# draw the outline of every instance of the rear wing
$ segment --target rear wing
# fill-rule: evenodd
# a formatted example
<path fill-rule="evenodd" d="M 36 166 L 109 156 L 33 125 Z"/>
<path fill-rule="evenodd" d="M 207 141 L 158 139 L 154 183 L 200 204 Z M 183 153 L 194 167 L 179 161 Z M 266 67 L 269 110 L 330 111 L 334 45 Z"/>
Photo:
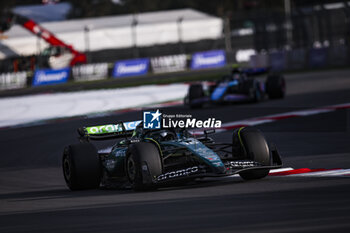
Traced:
<path fill-rule="evenodd" d="M 270 68 L 260 67 L 258 68 L 249 68 L 243 69 L 243 73 L 244 73 L 249 76 L 255 76 L 267 73 L 270 71 Z"/>
<path fill-rule="evenodd" d="M 142 121 L 134 121 L 130 122 L 120 122 L 116 124 L 109 124 L 96 126 L 84 127 L 78 128 L 78 135 L 79 133 L 81 139 L 102 140 L 117 138 L 127 137 L 131 136 L 136 128 Z"/>

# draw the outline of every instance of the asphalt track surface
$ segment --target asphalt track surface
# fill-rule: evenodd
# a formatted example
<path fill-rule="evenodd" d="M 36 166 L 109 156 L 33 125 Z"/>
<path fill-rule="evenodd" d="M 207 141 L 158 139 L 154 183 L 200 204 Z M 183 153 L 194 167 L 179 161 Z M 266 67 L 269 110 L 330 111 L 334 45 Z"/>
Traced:
<path fill-rule="evenodd" d="M 123 114 L 99 118 L 77 119 L 30 127 L 0 130 L 0 232 L 270 232 L 350 232 L 350 176 L 326 177 L 269 176 L 265 179 L 247 182 L 237 177 L 204 180 L 184 186 L 164 188 L 157 191 L 136 193 L 131 190 L 99 190 L 71 192 L 66 188 L 60 168 L 61 153 L 64 146 L 76 141 L 76 128 L 82 126 L 109 123 L 119 120 L 135 120 L 141 118 L 141 112 L 131 112 Z M 285 167 L 302 168 L 350 168 L 350 112 L 346 109 L 303 117 L 286 119 L 257 126 L 265 133 L 268 140 L 275 143 L 282 154 Z M 245 105 L 210 106 L 203 109 L 191 110 L 181 106 L 174 106 L 163 110 L 168 113 L 189 113 L 199 118 L 214 117 L 226 122 L 268 115 L 343 103 L 350 103 L 350 70 L 287 75 L 288 94 L 285 99 Z M 229 141 L 231 137 L 231 131 L 216 134 L 215 139 Z M 108 144 L 100 142 L 99 147 L 103 148 Z"/>

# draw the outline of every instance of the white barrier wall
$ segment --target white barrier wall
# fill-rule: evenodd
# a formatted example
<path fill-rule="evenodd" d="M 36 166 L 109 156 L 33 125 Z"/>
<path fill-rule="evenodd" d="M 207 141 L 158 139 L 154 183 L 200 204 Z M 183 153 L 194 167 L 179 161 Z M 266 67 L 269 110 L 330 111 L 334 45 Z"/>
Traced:
<path fill-rule="evenodd" d="M 105 49 L 125 48 L 134 46 L 133 42 L 136 36 L 136 44 L 139 47 L 171 43 L 178 43 L 180 39 L 184 42 L 191 42 L 206 39 L 217 39 L 221 37 L 223 25 L 222 19 L 212 16 L 190 9 L 179 10 L 145 13 L 137 15 L 130 15 L 107 17 L 94 18 L 78 20 L 70 20 L 58 22 L 43 23 L 42 26 L 50 31 L 66 43 L 71 45 L 78 50 L 85 51 L 86 47 L 85 40 L 85 36 L 89 38 L 89 46 L 90 51 L 95 51 Z M 4 34 L 9 38 L 1 41 L 2 44 L 20 55 L 30 55 L 38 53 L 38 38 L 17 24 Z M 49 46 L 43 40 L 39 40 L 41 49 Z M 5 57 L 7 52 L 3 49 L 0 53 L 0 59 Z M 89 27 L 89 33 L 84 32 L 85 27 Z M 133 31 L 137 32 L 135 37 Z"/>

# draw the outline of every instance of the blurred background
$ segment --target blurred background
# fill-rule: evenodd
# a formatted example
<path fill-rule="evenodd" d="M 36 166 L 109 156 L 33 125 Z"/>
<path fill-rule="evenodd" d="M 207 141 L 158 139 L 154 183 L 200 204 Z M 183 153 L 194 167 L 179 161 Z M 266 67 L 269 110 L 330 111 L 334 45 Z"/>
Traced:
<path fill-rule="evenodd" d="M 117 232 L 218 232 L 350 232 L 350 77 L 350 20 L 350 1 L 332 0 L 196 0 L 14 0 L 0 2 L 0 232 Z M 282 156 L 284 172 L 279 169 L 281 176 L 269 176 L 260 181 L 243 182 L 239 177 L 231 177 L 205 180 L 183 187 L 166 188 L 157 192 L 132 192 L 128 190 L 93 190 L 81 192 L 69 192 L 62 174 L 62 152 L 66 145 L 77 143 L 76 128 L 140 120 L 145 109 L 163 110 L 165 114 L 190 114 L 197 119 L 216 118 L 224 124 L 213 137 L 217 141 L 232 142 L 232 129 L 246 125 L 254 125 L 260 129 L 274 148 L 276 144 Z M 242 104 L 220 104 L 191 109 L 184 105 L 184 97 L 189 93 L 190 83 L 203 84 L 207 92 L 237 67 L 242 67 L 250 84 L 260 83 L 259 90 L 264 90 L 269 76 L 281 80 L 279 73 L 284 76 L 285 82 L 277 82 L 282 90 L 286 90 L 285 98 Z M 112 141 L 99 141 L 97 149 L 105 153 L 111 151 Z"/>
<path fill-rule="evenodd" d="M 249 67 L 270 67 L 279 71 L 337 67 L 343 67 L 349 65 L 350 2 L 331 0 L 281 0 L 277 1 L 267 0 L 225 0 L 204 2 L 191 0 L 172 1 L 168 0 L 97 0 L 75 1 L 43 0 L 23 1 L 1 1 L 0 69 L 1 89 L 21 88 L 35 85 L 32 80 L 38 69 L 60 69 L 68 67 L 69 76 L 66 80 L 92 80 L 118 77 L 116 62 L 133 59 L 138 64 L 140 58 L 146 59 L 146 69 L 141 72 L 126 72 L 128 76 L 133 76 L 156 73 L 193 70 L 193 58 L 196 53 L 208 59 L 201 61 L 207 64 L 201 68 L 218 68 L 237 63 Z M 217 51 L 208 54 L 207 51 Z"/>

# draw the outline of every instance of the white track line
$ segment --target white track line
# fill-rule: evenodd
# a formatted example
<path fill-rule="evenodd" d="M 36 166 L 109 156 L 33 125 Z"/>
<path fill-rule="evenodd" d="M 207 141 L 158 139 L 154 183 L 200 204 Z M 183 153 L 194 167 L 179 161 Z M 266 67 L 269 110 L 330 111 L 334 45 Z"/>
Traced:
<path fill-rule="evenodd" d="M 274 169 L 270 170 L 269 174 L 271 174 L 279 172 L 287 171 L 294 170 L 293 168 L 289 167 L 285 168 Z"/>
<path fill-rule="evenodd" d="M 307 173 L 293 174 L 287 176 L 296 177 L 301 177 L 299 176 L 308 177 L 328 177 L 341 176 L 350 175 L 350 169 L 341 169 L 337 170 L 324 171 L 314 172 L 309 172 Z"/>

